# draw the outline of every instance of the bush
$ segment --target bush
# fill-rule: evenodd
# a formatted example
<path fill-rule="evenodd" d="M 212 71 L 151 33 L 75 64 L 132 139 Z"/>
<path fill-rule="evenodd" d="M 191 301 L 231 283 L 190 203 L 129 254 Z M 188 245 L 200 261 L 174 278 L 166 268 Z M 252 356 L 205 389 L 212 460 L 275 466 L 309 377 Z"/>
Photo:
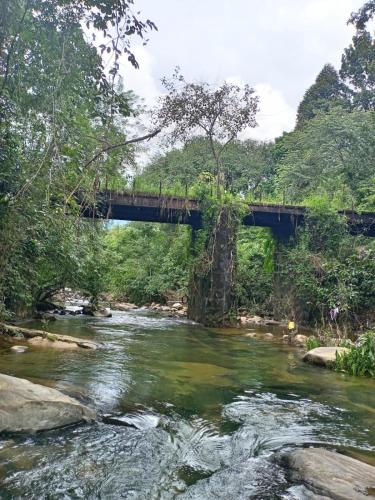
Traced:
<path fill-rule="evenodd" d="M 269 232 L 266 228 L 249 228 L 243 227 L 239 229 L 237 244 L 237 254 L 236 287 L 235 292 L 238 305 L 250 312 L 258 314 L 270 314 L 271 310 L 270 299 L 272 291 L 273 271 L 272 265 L 274 260 L 274 242 Z"/>
<path fill-rule="evenodd" d="M 370 331 L 362 336 L 357 346 L 350 348 L 349 352 L 341 354 L 336 353 L 336 370 L 343 371 L 353 375 L 375 377 L 375 331 Z"/>
<path fill-rule="evenodd" d="M 308 338 L 306 342 L 306 347 L 307 351 L 309 351 L 313 349 L 321 346 L 320 340 L 312 336 Z"/>

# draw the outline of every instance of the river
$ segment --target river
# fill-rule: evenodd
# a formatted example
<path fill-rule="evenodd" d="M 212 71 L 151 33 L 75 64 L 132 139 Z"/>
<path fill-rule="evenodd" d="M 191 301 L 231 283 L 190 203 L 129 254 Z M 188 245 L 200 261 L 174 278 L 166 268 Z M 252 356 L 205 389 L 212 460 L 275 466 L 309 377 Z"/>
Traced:
<path fill-rule="evenodd" d="M 0 372 L 55 387 L 96 408 L 100 415 L 115 415 L 119 422 L 109 420 L 41 433 L 33 436 L 0 436 L 0 498 L 55 499 L 226 499 L 304 499 L 310 497 L 303 485 L 291 483 L 278 455 L 291 449 L 311 444 L 337 449 L 375 465 L 375 384 L 373 380 L 356 378 L 307 365 L 301 361 L 301 350 L 282 343 L 280 329 L 258 329 L 257 338 L 245 337 L 246 329 L 219 330 L 207 329 L 184 320 L 159 317 L 147 311 L 136 310 L 129 312 L 115 312 L 112 318 L 62 317 L 47 326 L 49 331 L 92 339 L 104 345 L 98 350 L 55 351 L 33 347 L 23 354 L 12 353 L 6 343 L 0 344 Z M 262 334 L 268 331 L 275 333 L 271 340 Z M 31 325 L 40 328 L 42 323 L 35 322 Z"/>

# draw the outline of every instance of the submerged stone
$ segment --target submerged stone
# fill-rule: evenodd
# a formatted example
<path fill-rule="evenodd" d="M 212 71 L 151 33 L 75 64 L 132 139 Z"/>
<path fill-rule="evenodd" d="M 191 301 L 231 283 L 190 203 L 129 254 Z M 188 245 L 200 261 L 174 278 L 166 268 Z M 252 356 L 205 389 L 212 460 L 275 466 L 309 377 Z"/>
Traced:
<path fill-rule="evenodd" d="M 160 422 L 160 417 L 156 415 L 152 414 L 142 413 L 134 413 L 136 414 L 116 415 L 104 415 L 102 419 L 104 423 L 115 425 L 131 427 L 141 430 L 158 427 Z"/>
<path fill-rule="evenodd" d="M 74 399 L 63 394 L 58 390 L 29 382 L 28 380 L 0 374 L 0 432 L 22 432 L 29 433 L 61 427 L 84 421 L 91 421 L 95 419 L 95 412 Z"/>
<path fill-rule="evenodd" d="M 23 353 L 27 351 L 28 347 L 28 346 L 19 345 L 15 345 L 10 348 L 13 352 L 19 353 Z"/>

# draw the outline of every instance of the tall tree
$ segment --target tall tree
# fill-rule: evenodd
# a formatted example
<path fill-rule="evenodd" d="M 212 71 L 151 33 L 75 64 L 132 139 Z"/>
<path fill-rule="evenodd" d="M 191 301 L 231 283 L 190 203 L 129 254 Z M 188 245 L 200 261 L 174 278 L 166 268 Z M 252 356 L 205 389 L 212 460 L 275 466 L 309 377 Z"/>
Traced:
<path fill-rule="evenodd" d="M 371 0 L 364 5 L 358 12 L 352 14 L 348 22 L 356 26 L 356 32 L 349 47 L 345 49 L 342 58 L 340 73 L 341 78 L 348 84 L 353 91 L 353 105 L 359 109 L 370 110 L 375 108 L 375 38 L 367 28 L 368 23 L 375 14 L 375 1 Z"/>
<path fill-rule="evenodd" d="M 254 90 L 247 84 L 243 88 L 226 82 L 218 88 L 211 88 L 208 83 L 195 83 L 187 82 L 177 69 L 172 79 L 163 78 L 162 82 L 167 91 L 166 95 L 160 98 L 159 107 L 155 115 L 156 122 L 158 127 L 167 129 L 170 144 L 180 141 L 185 141 L 197 135 L 202 135 L 207 138 L 216 167 L 217 187 L 217 193 L 220 198 L 222 189 L 225 184 L 225 174 L 222 159 L 223 154 L 226 149 L 236 138 L 241 131 L 248 127 L 253 127 L 257 125 L 255 117 L 258 109 L 258 99 L 254 94 Z"/>
<path fill-rule="evenodd" d="M 335 69 L 331 64 L 326 64 L 318 75 L 315 82 L 305 93 L 303 99 L 299 105 L 297 113 L 297 126 L 300 126 L 308 120 L 310 120 L 316 116 L 320 112 L 327 112 L 332 106 L 342 105 L 344 106 L 348 104 L 347 96 L 348 94 L 348 90 L 340 80 L 338 72 Z"/>
<path fill-rule="evenodd" d="M 278 187 L 290 201 L 303 201 L 308 197 L 325 194 L 343 208 L 365 204 L 365 198 L 370 196 L 365 187 L 371 185 L 373 174 L 373 160 L 375 156 L 375 145 L 373 140 L 375 133 L 375 113 L 371 111 L 361 111 L 357 110 L 349 112 L 336 108 L 327 113 L 320 115 L 313 119 L 308 121 L 305 126 L 285 135 L 278 142 L 279 157 L 278 172 Z"/>
<path fill-rule="evenodd" d="M 368 22 L 374 17 L 375 13 L 375 0 L 369 0 L 356 12 L 352 13 L 350 17 L 348 22 L 354 25 L 358 31 L 365 30 Z"/>

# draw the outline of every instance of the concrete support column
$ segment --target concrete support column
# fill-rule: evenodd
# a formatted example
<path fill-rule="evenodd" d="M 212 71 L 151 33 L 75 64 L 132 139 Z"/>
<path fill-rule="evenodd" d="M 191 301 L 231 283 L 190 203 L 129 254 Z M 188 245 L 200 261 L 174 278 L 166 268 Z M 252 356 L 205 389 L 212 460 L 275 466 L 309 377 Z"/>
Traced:
<path fill-rule="evenodd" d="M 204 250 L 192 272 L 189 288 L 188 317 L 193 320 L 208 326 L 224 326 L 230 324 L 230 314 L 232 310 L 234 297 L 233 292 L 236 252 L 236 226 L 227 209 L 222 206 L 212 231 L 208 236 L 204 246 Z"/>

